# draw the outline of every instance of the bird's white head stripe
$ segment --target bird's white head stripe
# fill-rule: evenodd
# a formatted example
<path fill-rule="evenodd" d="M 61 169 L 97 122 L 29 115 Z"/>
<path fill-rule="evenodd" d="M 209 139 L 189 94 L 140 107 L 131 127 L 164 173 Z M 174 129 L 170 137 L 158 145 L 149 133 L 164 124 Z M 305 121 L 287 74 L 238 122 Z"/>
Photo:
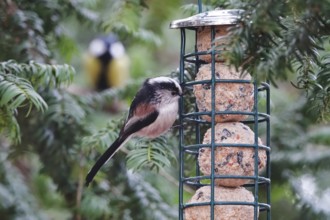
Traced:
<path fill-rule="evenodd" d="M 180 92 L 182 91 L 181 87 L 177 81 L 173 79 L 168 77 L 160 76 L 161 77 L 157 77 L 149 79 L 149 82 L 150 84 L 161 83 L 165 82 L 174 83 L 176 87 L 177 87 Z"/>
<path fill-rule="evenodd" d="M 89 48 L 89 52 L 94 56 L 99 56 L 103 54 L 106 50 L 106 46 L 104 42 L 100 39 L 95 39 L 90 43 Z"/>
<path fill-rule="evenodd" d="M 109 53 L 115 58 L 118 58 L 124 56 L 125 52 L 124 46 L 119 42 L 116 42 L 112 44 L 109 49 Z"/>

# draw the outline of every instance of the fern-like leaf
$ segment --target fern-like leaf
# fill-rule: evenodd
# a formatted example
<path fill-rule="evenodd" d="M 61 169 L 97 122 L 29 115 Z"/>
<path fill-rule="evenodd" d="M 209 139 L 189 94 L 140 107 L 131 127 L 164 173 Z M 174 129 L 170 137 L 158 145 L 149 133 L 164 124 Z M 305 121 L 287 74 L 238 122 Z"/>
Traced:
<path fill-rule="evenodd" d="M 171 167 L 171 161 L 175 161 L 175 157 L 174 152 L 170 149 L 169 144 L 164 136 L 158 138 L 144 142 L 141 141 L 137 143 L 136 148 L 130 151 L 127 156 L 127 164 L 128 168 L 135 170 L 139 170 L 146 167 L 152 170 L 159 171 L 162 167 Z"/>
<path fill-rule="evenodd" d="M 29 81 L 11 74 L 4 74 L 0 73 L 0 107 L 5 106 L 10 109 L 13 110 L 17 108 L 21 107 L 29 103 L 29 110 L 33 106 L 37 108 L 38 110 L 43 111 L 47 108 L 47 104 L 43 99 L 34 89 Z"/>
<path fill-rule="evenodd" d="M 45 112 L 48 107 L 46 102 L 38 92 L 46 88 L 57 87 L 63 84 L 67 84 L 71 83 L 75 71 L 70 65 L 52 65 L 36 63 L 32 61 L 28 64 L 24 63 L 18 63 L 13 60 L 2 62 L 0 62 L 0 117 L 1 131 L 5 131 L 6 134 L 13 142 L 20 143 L 20 129 L 16 119 L 18 110 L 23 107 L 27 107 L 27 111 L 26 115 L 29 115 L 32 109 L 34 108 L 38 111 Z M 83 117 L 85 113 L 81 110 L 77 109 L 73 109 L 69 107 L 66 108 L 68 113 L 75 112 L 74 116 L 78 120 Z M 48 114 L 53 109 L 48 109 Z M 73 108 L 75 105 L 71 105 Z"/>
<path fill-rule="evenodd" d="M 5 74 L 10 74 L 21 77 L 31 82 L 31 83 L 34 88 L 43 87 L 57 87 L 61 85 L 68 85 L 72 82 L 75 71 L 73 67 L 66 64 L 60 65 L 56 65 L 42 64 L 31 61 L 28 64 L 24 63 L 18 63 L 13 60 L 9 60 L 5 62 L 0 62 L 0 73 Z"/>

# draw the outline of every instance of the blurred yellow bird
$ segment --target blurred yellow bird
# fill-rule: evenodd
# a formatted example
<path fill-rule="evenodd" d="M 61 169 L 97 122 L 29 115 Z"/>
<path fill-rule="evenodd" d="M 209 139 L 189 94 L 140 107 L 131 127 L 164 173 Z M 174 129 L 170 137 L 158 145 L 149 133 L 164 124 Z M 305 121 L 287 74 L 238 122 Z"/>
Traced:
<path fill-rule="evenodd" d="M 122 43 L 118 40 L 116 36 L 112 34 L 111 35 L 98 37 L 94 39 L 90 42 L 87 55 L 85 61 L 85 65 L 86 71 L 92 84 L 97 91 L 102 91 L 109 88 L 117 88 L 125 86 L 126 83 L 129 77 L 129 59 L 125 52 L 125 49 Z"/>

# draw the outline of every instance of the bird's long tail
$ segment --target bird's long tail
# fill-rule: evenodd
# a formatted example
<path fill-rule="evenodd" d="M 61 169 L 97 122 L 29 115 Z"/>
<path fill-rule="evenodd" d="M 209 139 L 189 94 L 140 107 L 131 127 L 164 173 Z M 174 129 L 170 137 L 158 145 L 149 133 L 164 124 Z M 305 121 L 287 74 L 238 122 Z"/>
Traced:
<path fill-rule="evenodd" d="M 99 170 L 108 160 L 112 158 L 112 157 L 120 148 L 122 146 L 127 142 L 130 137 L 125 138 L 121 137 L 118 137 L 113 143 L 101 156 L 96 162 L 89 172 L 88 173 L 85 179 L 85 185 L 87 188 L 89 184 L 93 179 Z"/>

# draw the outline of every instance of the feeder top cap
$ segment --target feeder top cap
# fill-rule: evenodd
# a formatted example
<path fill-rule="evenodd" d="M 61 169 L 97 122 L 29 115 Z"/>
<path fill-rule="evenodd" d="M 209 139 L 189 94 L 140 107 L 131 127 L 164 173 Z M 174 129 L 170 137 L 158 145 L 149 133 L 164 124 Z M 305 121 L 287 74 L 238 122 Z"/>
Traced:
<path fill-rule="evenodd" d="M 240 15 L 243 11 L 244 10 L 236 9 L 229 9 L 227 10 L 218 10 L 208 11 L 201 13 L 195 15 L 184 19 L 175 20 L 170 23 L 170 28 L 174 28 L 193 27 L 207 26 L 220 25 L 232 25 L 237 23 L 237 19 L 241 16 Z"/>

